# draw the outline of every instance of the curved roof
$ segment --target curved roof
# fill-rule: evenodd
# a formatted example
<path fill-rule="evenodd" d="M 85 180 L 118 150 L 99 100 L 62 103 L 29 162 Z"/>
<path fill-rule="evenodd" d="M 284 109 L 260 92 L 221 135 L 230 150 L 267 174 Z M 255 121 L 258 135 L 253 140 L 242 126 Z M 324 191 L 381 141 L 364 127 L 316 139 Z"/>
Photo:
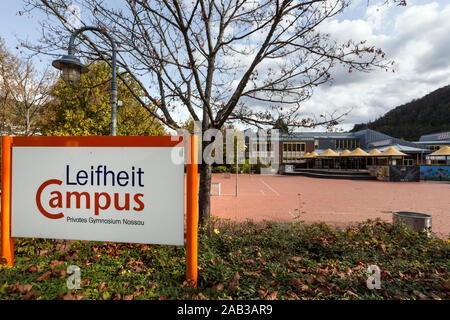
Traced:
<path fill-rule="evenodd" d="M 346 149 L 340 153 L 340 156 L 346 156 L 350 154 L 351 152 L 347 149 Z"/>
<path fill-rule="evenodd" d="M 440 149 L 430 154 L 430 156 L 450 156 L 450 147 L 448 146 L 442 146 Z"/>
<path fill-rule="evenodd" d="M 318 155 L 314 150 L 313 153 L 312 151 L 308 157 L 313 158 L 313 157 L 317 157 Z"/>
<path fill-rule="evenodd" d="M 381 154 L 381 152 L 377 149 L 376 148 L 372 150 L 369 152 L 369 155 L 374 156 Z"/>
<path fill-rule="evenodd" d="M 392 147 L 389 148 L 383 152 L 378 155 L 381 156 L 406 156 L 406 154 L 402 152 L 401 152 L 396 149 Z"/>
<path fill-rule="evenodd" d="M 319 157 L 338 157 L 339 155 L 340 154 L 330 149 L 328 149 L 323 152 L 319 154 Z"/>

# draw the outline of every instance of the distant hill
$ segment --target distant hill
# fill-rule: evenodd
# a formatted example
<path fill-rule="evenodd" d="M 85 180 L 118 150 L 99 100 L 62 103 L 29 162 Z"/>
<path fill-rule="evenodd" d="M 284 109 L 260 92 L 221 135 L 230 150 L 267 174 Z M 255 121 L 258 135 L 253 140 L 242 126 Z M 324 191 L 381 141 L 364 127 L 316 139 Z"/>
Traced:
<path fill-rule="evenodd" d="M 411 141 L 415 141 L 419 139 L 421 135 L 446 131 L 450 131 L 450 84 L 432 92 L 423 97 L 397 107 L 388 112 L 377 120 L 364 124 L 356 124 L 351 132 L 369 128 L 389 135 L 397 138 L 401 138 Z"/>

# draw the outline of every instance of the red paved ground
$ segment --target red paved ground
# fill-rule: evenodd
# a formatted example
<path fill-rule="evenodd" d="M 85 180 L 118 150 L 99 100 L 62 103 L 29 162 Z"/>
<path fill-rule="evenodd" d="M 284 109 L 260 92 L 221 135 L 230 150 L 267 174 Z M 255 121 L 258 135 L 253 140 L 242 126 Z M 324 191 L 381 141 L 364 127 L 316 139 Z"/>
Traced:
<path fill-rule="evenodd" d="M 283 222 L 294 221 L 295 217 L 307 223 L 318 222 L 325 222 L 340 227 L 353 223 L 363 221 L 369 218 L 373 219 L 378 217 L 386 221 L 392 222 L 392 211 L 412 211 L 426 213 L 432 215 L 432 229 L 438 236 L 447 238 L 450 233 L 450 183 L 426 182 L 415 183 L 322 179 L 297 176 L 265 175 L 253 175 L 243 174 L 238 176 L 239 196 L 235 198 L 235 174 L 226 179 L 222 174 L 213 174 L 212 182 L 220 182 L 222 196 L 212 196 L 211 213 L 216 216 L 237 221 L 244 221 L 248 219 L 255 221 L 269 220 Z"/>

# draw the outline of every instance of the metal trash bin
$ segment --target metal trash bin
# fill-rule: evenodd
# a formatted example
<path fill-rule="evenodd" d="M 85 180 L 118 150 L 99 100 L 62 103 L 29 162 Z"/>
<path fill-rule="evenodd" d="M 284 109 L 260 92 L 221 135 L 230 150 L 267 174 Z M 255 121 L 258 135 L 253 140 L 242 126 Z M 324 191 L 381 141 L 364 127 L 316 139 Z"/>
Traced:
<path fill-rule="evenodd" d="M 414 212 L 399 211 L 397 212 L 393 212 L 393 224 L 395 225 L 401 222 L 414 231 L 419 231 L 426 230 L 429 237 L 431 235 L 432 225 L 432 216 L 427 214 Z"/>

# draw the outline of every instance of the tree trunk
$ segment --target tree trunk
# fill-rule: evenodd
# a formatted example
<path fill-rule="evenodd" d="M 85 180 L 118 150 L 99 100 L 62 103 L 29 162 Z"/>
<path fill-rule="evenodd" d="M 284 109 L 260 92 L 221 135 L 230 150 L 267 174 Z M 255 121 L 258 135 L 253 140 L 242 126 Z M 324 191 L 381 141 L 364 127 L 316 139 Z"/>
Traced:
<path fill-rule="evenodd" d="M 29 136 L 30 128 L 30 110 L 28 109 L 27 108 L 26 115 L 25 119 L 26 121 L 25 136 Z"/>
<path fill-rule="evenodd" d="M 203 161 L 199 166 L 199 172 L 200 176 L 199 189 L 199 224 L 202 226 L 206 225 L 210 219 L 210 200 L 211 178 L 211 173 L 212 171 L 211 164 L 208 164 Z M 210 142 L 202 139 L 201 144 L 202 152 Z M 203 152 L 201 154 L 203 157 Z"/>
<path fill-rule="evenodd" d="M 200 175 L 199 192 L 199 223 L 202 227 L 209 222 L 210 216 L 210 198 L 211 176 L 211 165 L 203 162 L 199 166 Z"/>

